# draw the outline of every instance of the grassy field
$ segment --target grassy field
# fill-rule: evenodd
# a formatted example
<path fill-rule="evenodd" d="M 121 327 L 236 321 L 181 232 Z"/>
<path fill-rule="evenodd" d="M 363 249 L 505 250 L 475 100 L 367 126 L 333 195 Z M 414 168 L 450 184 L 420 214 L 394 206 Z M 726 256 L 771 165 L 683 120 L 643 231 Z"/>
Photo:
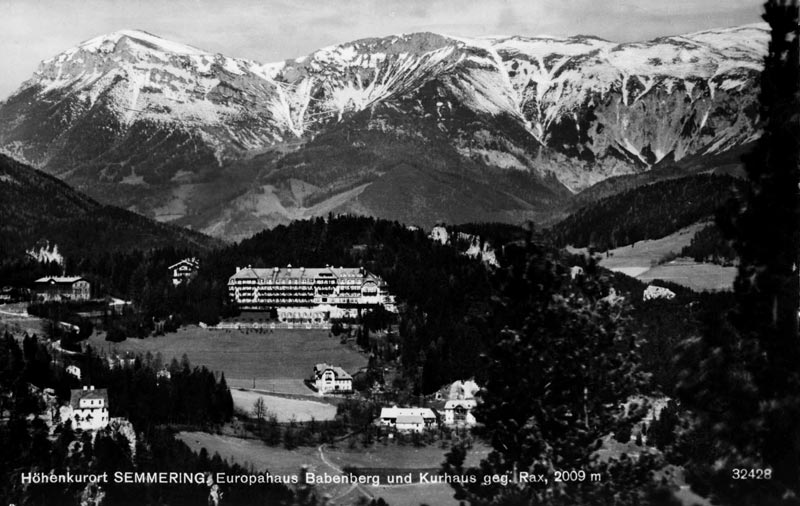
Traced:
<path fill-rule="evenodd" d="M 628 245 L 608 251 L 609 256 L 604 255 L 599 264 L 608 269 L 634 275 L 635 277 L 651 268 L 667 255 L 680 253 L 683 247 L 688 246 L 691 240 L 698 231 L 706 226 L 706 224 L 694 224 L 661 239 L 640 241 L 632 245 Z M 633 274 L 632 269 L 640 269 L 639 273 Z"/>
<path fill-rule="evenodd" d="M 334 419 L 337 411 L 336 406 L 326 403 L 308 400 L 287 399 L 253 391 L 236 389 L 232 388 L 231 393 L 235 408 L 251 414 L 255 402 L 260 396 L 263 400 L 269 416 L 275 415 L 279 423 L 286 423 L 293 419 L 299 422 L 314 420 L 322 421 Z"/>
<path fill-rule="evenodd" d="M 155 338 L 140 339 L 130 339 L 118 344 L 106 342 L 102 336 L 92 336 L 89 341 L 91 345 L 107 352 L 161 353 L 165 361 L 180 357 L 185 353 L 193 365 L 204 365 L 210 369 L 224 372 L 231 385 L 239 387 L 252 387 L 255 378 L 257 388 L 270 391 L 276 386 L 287 385 L 289 391 L 280 393 L 297 393 L 298 382 L 286 382 L 281 380 L 301 380 L 309 376 L 315 363 L 326 362 L 340 366 L 349 372 L 354 372 L 367 364 L 367 359 L 355 350 L 341 344 L 337 338 L 329 337 L 326 330 L 276 330 L 270 333 L 261 333 L 237 331 L 211 331 L 192 326 L 179 329 L 177 333 Z"/>
<path fill-rule="evenodd" d="M 329 460 L 340 467 L 349 466 L 369 468 L 405 468 L 412 469 L 437 467 L 445 460 L 444 456 L 450 449 L 443 449 L 436 445 L 417 447 L 410 445 L 402 446 L 392 443 L 385 445 L 379 443 L 366 449 L 359 447 L 352 450 L 341 444 L 336 448 L 327 448 L 325 453 Z M 475 466 L 488 455 L 490 448 L 482 444 L 475 444 L 468 453 L 465 462 L 466 467 Z"/>
<path fill-rule="evenodd" d="M 696 232 L 708 225 L 705 223 L 691 225 L 670 235 L 656 240 L 648 240 L 614 249 L 601 255 L 600 266 L 634 277 L 644 282 L 648 282 L 659 279 L 673 282 L 697 291 L 710 290 L 731 290 L 736 273 L 736 267 L 725 267 L 713 264 L 699 263 L 687 258 L 678 258 L 665 263 L 661 263 L 665 258 L 679 254 L 683 247 L 688 246 Z M 575 253 L 582 250 L 572 249 Z"/>
<path fill-rule="evenodd" d="M 659 279 L 673 282 L 697 291 L 710 290 L 731 290 L 736 276 L 737 268 L 704 263 L 697 263 L 690 259 L 680 258 L 648 270 L 636 278 L 642 281 L 648 282 Z"/>
<path fill-rule="evenodd" d="M 259 390 L 269 393 L 274 393 L 301 396 L 318 396 L 317 392 L 309 388 L 302 379 L 282 378 L 274 379 L 256 379 L 255 382 L 251 379 L 231 379 L 227 380 L 228 384 L 230 388 L 251 389 Z"/>
<path fill-rule="evenodd" d="M 177 437 L 186 443 L 195 453 L 205 447 L 210 454 L 219 453 L 221 457 L 229 461 L 252 467 L 256 471 L 267 469 L 273 474 L 294 475 L 303 467 L 317 474 L 339 474 L 342 465 L 366 467 L 417 468 L 437 468 L 444 460 L 444 455 L 448 450 L 433 446 L 419 448 L 390 444 L 385 447 L 379 444 L 370 448 L 350 450 L 324 448 L 324 455 L 329 464 L 322 459 L 317 448 L 303 447 L 289 451 L 281 447 L 270 447 L 260 441 L 198 432 L 180 432 Z M 357 489 L 348 485 L 334 485 L 318 486 L 321 493 L 330 494 L 335 504 L 344 505 L 355 504 L 365 493 L 372 497 L 381 497 L 393 506 L 418 506 L 423 503 L 440 506 L 455 506 L 459 503 L 453 498 L 453 490 L 448 484 L 413 484 L 392 486 L 363 486 Z M 477 445 L 468 455 L 466 465 L 475 465 L 489 451 L 485 446 Z"/>
<path fill-rule="evenodd" d="M 180 432 L 176 436 L 189 446 L 193 451 L 198 452 L 205 447 L 210 454 L 219 453 L 221 457 L 230 461 L 234 461 L 244 466 L 252 467 L 255 471 L 262 471 L 266 469 L 275 474 L 296 474 L 304 465 L 314 469 L 322 464 L 318 456 L 317 449 L 312 447 L 302 447 L 289 451 L 280 446 L 272 447 L 268 446 L 259 440 L 244 439 L 231 436 L 212 434 L 201 432 Z"/>
<path fill-rule="evenodd" d="M 26 310 L 28 304 L 22 303 L 14 303 L 12 304 L 0 304 L 0 331 L 8 331 L 15 334 L 20 335 L 24 333 L 42 335 L 44 331 L 43 321 L 37 317 L 29 316 Z"/>
<path fill-rule="evenodd" d="M 453 496 L 455 491 L 449 484 L 420 484 L 389 486 L 367 487 L 377 497 L 382 497 L 390 506 L 419 506 L 422 504 L 441 506 L 456 506 L 460 503 Z"/>

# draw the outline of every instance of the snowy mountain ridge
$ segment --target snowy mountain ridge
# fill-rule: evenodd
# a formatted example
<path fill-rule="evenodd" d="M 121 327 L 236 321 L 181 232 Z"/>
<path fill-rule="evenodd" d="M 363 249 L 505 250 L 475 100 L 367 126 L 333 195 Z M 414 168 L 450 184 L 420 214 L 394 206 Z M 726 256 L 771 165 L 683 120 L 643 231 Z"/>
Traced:
<path fill-rule="evenodd" d="M 511 180 L 523 173 L 543 180 L 548 187 L 578 192 L 612 176 L 641 173 L 657 166 L 724 153 L 758 138 L 757 82 L 768 40 L 767 24 L 755 24 L 621 44 L 589 36 L 557 37 L 498 36 L 470 38 L 424 32 L 363 39 L 323 48 L 305 56 L 269 64 L 212 53 L 137 30 L 123 30 L 91 39 L 42 62 L 34 75 L 0 106 L 0 149 L 71 182 L 98 198 L 159 217 L 153 205 L 128 203 L 124 187 L 158 189 L 176 200 L 163 215 L 172 220 L 191 212 L 184 201 L 197 185 L 227 179 L 242 161 L 272 150 L 284 154 L 268 168 L 270 189 L 282 167 L 291 167 L 285 179 L 310 184 L 318 196 L 296 198 L 318 202 L 336 188 L 342 198 L 387 173 L 383 168 L 349 174 L 334 171 L 313 181 L 304 175 L 303 162 L 285 162 L 292 152 L 301 152 L 318 136 L 344 128 L 420 143 L 438 150 L 451 149 L 465 163 L 507 173 Z M 272 190 L 255 197 L 259 204 L 292 215 L 295 203 L 273 196 Z M 108 187 L 93 193 L 98 184 L 114 185 L 115 196 L 108 196 Z M 529 196 L 508 197 L 512 209 Z M 364 141 L 354 141 L 353 148 L 363 149 Z M 264 205 L 267 194 L 278 200 Z"/>

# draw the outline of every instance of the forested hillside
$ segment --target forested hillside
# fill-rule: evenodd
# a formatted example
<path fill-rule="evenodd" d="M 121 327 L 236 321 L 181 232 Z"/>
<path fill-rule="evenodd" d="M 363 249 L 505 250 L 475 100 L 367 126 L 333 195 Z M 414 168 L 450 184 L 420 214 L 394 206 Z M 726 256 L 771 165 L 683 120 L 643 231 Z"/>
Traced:
<path fill-rule="evenodd" d="M 556 244 L 607 250 L 643 240 L 663 237 L 700 220 L 713 217 L 717 209 L 732 197 L 741 181 L 730 176 L 697 175 L 650 184 L 599 200 L 582 208 L 551 228 L 548 234 Z"/>
<path fill-rule="evenodd" d="M 116 251 L 144 250 L 171 245 L 176 247 L 206 250 L 220 243 L 202 234 L 178 227 L 159 223 L 134 213 L 111 206 L 102 205 L 55 178 L 0 154 L 0 260 L 16 259 L 24 255 L 26 250 L 47 244 L 56 245 L 61 254 L 70 257 L 87 256 Z"/>
<path fill-rule="evenodd" d="M 708 226 L 698 231 L 691 240 L 690 244 L 681 250 L 681 256 L 691 257 L 698 262 L 706 262 L 725 265 L 731 264 L 735 261 L 737 256 L 736 252 L 728 240 L 724 238 L 720 230 L 716 224 L 709 224 Z"/>
<path fill-rule="evenodd" d="M 83 257 L 70 264 L 70 270 L 86 276 L 98 290 L 134 301 L 137 310 L 126 319 L 112 323 L 114 338 L 145 337 L 153 331 L 153 322 L 167 319 L 175 325 L 202 321 L 211 325 L 236 313 L 227 296 L 227 281 L 237 267 L 310 266 L 361 266 L 385 279 L 401 310 L 393 328 L 402 343 L 398 354 L 411 390 L 430 392 L 452 380 L 482 376 L 486 364 L 481 357 L 504 327 L 520 323 L 519 316 L 524 310 L 513 297 L 501 304 L 497 297 L 507 282 L 508 273 L 520 268 L 528 232 L 515 228 L 505 228 L 493 234 L 486 225 L 468 226 L 463 231 L 485 235 L 493 243 L 501 269 L 488 267 L 479 260 L 464 256 L 456 247 L 431 241 L 424 230 L 413 230 L 399 223 L 362 217 L 343 216 L 301 221 L 264 231 L 242 242 L 200 255 L 201 271 L 189 283 L 173 286 L 166 267 L 189 252 L 171 248 Z M 671 353 L 680 333 L 688 333 L 692 327 L 686 305 L 697 299 L 690 291 L 672 287 L 680 297 L 658 310 L 641 303 L 642 282 L 615 275 L 609 282 L 632 303 L 637 327 L 646 338 L 644 358 L 659 388 L 668 387 L 675 371 L 660 358 Z M 594 277 L 611 275 L 587 264 L 585 258 L 568 256 L 547 245 L 542 236 L 532 235 L 561 276 L 569 277 L 569 266 L 582 264 Z M 674 326 L 675 317 L 687 324 Z"/>

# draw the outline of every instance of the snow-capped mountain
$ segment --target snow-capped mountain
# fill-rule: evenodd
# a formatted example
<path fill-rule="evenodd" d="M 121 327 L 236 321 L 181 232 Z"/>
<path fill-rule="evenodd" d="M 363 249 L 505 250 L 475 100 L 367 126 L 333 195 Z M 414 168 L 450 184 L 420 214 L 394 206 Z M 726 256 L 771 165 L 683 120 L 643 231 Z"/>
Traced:
<path fill-rule="evenodd" d="M 427 222 L 483 217 L 508 221 L 529 219 L 565 197 L 611 176 L 635 173 L 690 157 L 714 155 L 755 139 L 757 114 L 756 85 L 768 38 L 767 25 L 751 25 L 623 45 L 591 37 L 491 37 L 472 39 L 425 33 L 365 39 L 322 49 L 303 57 L 269 65 L 210 53 L 140 31 L 124 30 L 92 39 L 41 63 L 34 76 L 0 106 L 0 148 L 77 184 L 93 196 L 168 220 L 176 219 L 222 235 L 231 233 L 230 224 L 246 223 L 245 230 L 338 209 Z M 384 213 L 390 185 L 411 193 Z M 421 179 L 443 187 L 427 193 L 413 184 Z M 449 208 L 438 204 L 446 193 Z"/>

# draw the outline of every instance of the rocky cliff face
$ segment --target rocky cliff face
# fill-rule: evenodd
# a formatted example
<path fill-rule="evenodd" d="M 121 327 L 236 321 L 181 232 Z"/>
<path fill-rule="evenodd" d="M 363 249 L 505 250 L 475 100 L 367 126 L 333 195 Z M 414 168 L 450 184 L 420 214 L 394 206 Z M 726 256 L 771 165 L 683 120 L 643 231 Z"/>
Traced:
<path fill-rule="evenodd" d="M 565 164 L 553 169 L 561 181 L 574 190 L 580 190 L 610 176 L 646 170 L 656 164 L 680 160 L 689 155 L 713 155 L 752 140 L 758 135 L 754 128 L 758 110 L 755 91 L 768 37 L 765 25 L 749 26 L 658 39 L 645 43 L 617 44 L 589 37 L 565 39 L 527 39 L 519 37 L 492 39 L 510 76 L 526 119 L 537 139 L 577 163 Z"/>
<path fill-rule="evenodd" d="M 334 211 L 349 211 L 426 223 L 478 218 L 519 221 L 541 215 L 574 193 L 612 176 L 637 173 L 692 157 L 713 156 L 756 138 L 756 81 L 766 49 L 767 27 L 754 25 L 622 45 L 591 37 L 553 38 L 500 37 L 469 39 L 426 33 L 360 40 L 322 49 L 307 56 L 269 65 L 210 53 L 138 31 L 122 31 L 92 39 L 42 63 L 34 76 L 0 106 L 0 148 L 63 178 L 101 200 L 222 235 L 235 236 L 290 219 Z M 399 201 L 391 204 L 393 188 L 399 190 Z"/>

